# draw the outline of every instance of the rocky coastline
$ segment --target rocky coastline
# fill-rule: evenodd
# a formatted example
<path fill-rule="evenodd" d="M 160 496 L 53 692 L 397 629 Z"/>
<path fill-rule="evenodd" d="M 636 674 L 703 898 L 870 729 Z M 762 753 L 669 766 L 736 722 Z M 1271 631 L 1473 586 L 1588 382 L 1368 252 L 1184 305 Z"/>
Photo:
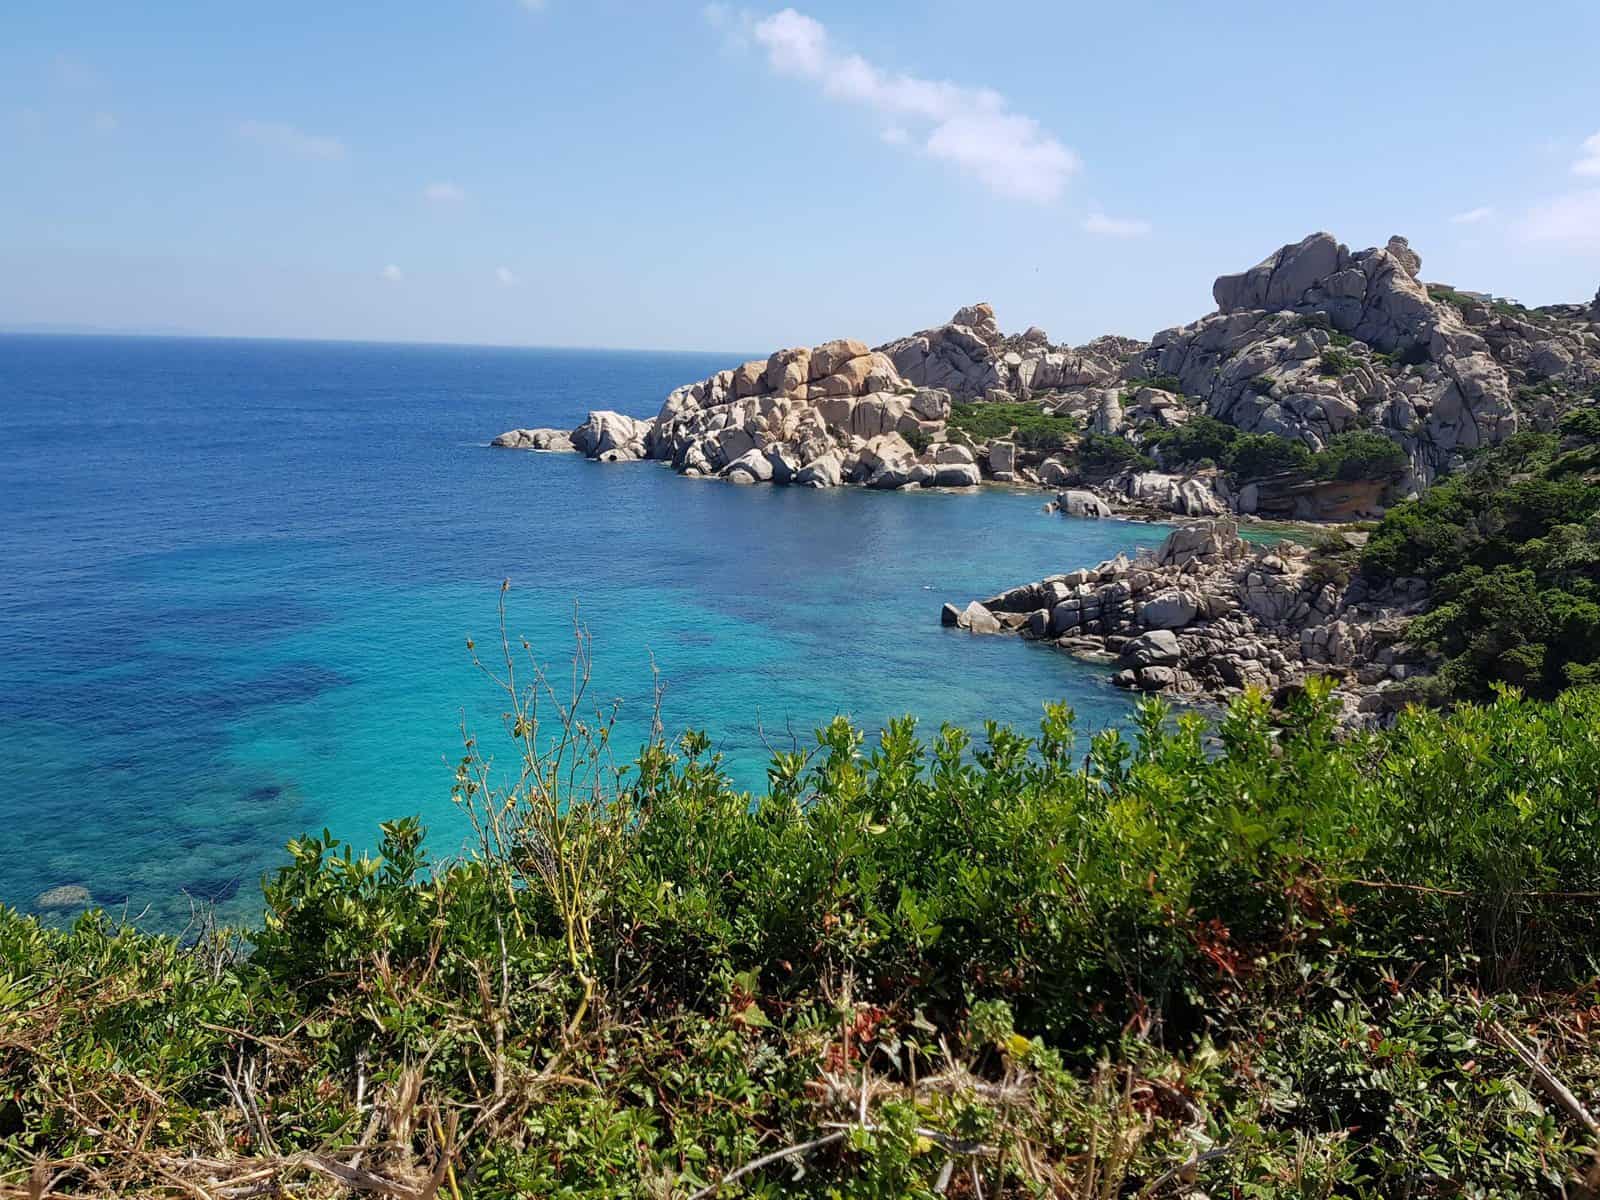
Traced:
<path fill-rule="evenodd" d="M 1405 626 L 1426 607 L 1427 587 L 1421 580 L 1398 579 L 1380 591 L 1340 570 L 1340 551 L 1357 549 L 1361 535 L 1332 535 L 1339 545 L 1318 550 L 1292 542 L 1255 546 L 1241 538 L 1235 521 L 1220 518 L 1176 527 L 1156 551 L 1131 559 L 1124 554 L 1096 565 L 1022 584 L 989 598 L 943 605 L 940 622 L 978 634 L 1012 634 L 1048 643 L 1068 653 L 1112 664 L 1117 686 L 1189 699 L 1219 700 L 1253 686 L 1273 696 L 1315 674 L 1333 676 L 1347 727 L 1373 727 L 1387 722 L 1409 699 L 1406 681 L 1432 670 L 1430 655 L 1404 642 Z"/>
<path fill-rule="evenodd" d="M 1198 698 L 1220 698 L 1250 685 L 1276 692 L 1315 672 L 1337 675 L 1350 724 L 1371 726 L 1390 717 L 1429 662 L 1403 641 L 1407 621 L 1428 606 L 1421 580 L 1392 580 L 1380 594 L 1351 569 L 1351 554 L 1292 545 L 1253 547 L 1238 537 L 1238 521 L 1275 520 L 1347 528 L 1421 492 L 1472 454 L 1525 430 L 1550 431 L 1576 396 L 1600 397 L 1600 302 L 1535 308 L 1422 280 L 1420 257 L 1403 237 L 1354 253 L 1327 233 L 1315 233 L 1214 284 L 1215 312 L 1144 340 L 1106 335 L 1079 347 L 1056 345 L 1038 327 L 1007 336 L 987 303 L 962 308 L 947 323 L 872 348 L 851 338 L 783 350 L 673 390 L 652 418 L 597 410 L 575 429 L 513 429 L 494 438 L 494 447 L 579 453 L 602 462 L 657 461 L 688 477 L 751 484 L 892 489 L 1032 486 L 1052 495 L 1045 509 L 1073 518 L 1187 519 L 1153 557 L 1105 562 L 944 610 L 944 621 L 980 633 L 1013 632 L 1116 663 L 1120 686 Z M 1259 452 L 1249 467 L 1193 456 L 1199 429 Z M 1368 457 L 1338 457 L 1354 437 Z M 1384 469 L 1369 468 L 1375 445 Z"/>

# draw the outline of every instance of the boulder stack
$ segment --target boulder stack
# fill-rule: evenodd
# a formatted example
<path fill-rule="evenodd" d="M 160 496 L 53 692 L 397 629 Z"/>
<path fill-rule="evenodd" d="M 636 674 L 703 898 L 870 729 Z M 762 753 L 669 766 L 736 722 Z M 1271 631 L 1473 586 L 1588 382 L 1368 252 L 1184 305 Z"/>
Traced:
<path fill-rule="evenodd" d="M 1407 620 L 1424 606 L 1427 594 L 1420 581 L 1402 580 L 1381 594 L 1373 594 L 1361 580 L 1341 588 L 1325 579 L 1308 548 L 1290 543 L 1267 547 L 1246 544 L 1233 521 L 1211 520 L 1177 527 L 1156 549 L 1130 560 L 1125 556 L 1021 586 L 966 605 L 946 604 L 944 623 L 972 629 L 976 612 L 987 613 L 1001 632 L 1015 629 L 1025 637 L 1052 642 L 1066 651 L 1117 664 L 1112 680 L 1122 687 L 1217 699 L 1252 685 L 1270 692 L 1317 671 L 1339 676 L 1349 724 L 1370 725 L 1386 720 L 1405 700 L 1401 682 L 1426 668 L 1400 639 Z"/>

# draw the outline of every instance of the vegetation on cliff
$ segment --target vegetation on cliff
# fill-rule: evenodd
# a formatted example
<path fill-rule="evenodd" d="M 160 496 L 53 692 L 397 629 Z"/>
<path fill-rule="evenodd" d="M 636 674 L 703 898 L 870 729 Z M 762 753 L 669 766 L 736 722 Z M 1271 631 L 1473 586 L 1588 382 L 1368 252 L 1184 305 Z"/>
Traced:
<path fill-rule="evenodd" d="M 979 442 L 1008 437 L 1028 449 L 1050 452 L 1067 443 L 1080 426 L 1074 417 L 1053 415 L 1032 404 L 1012 402 L 952 402 L 948 427 Z"/>
<path fill-rule="evenodd" d="M 480 838 L 465 861 L 431 863 L 415 820 L 385 824 L 379 856 L 358 855 L 329 835 L 302 837 L 264 888 L 265 923 L 246 940 L 210 931 L 184 945 L 88 916 L 63 933 L 0 910 L 0 1178 L 24 1194 L 266 1195 L 281 1186 L 402 1196 L 1102 1196 L 1555 1195 L 1594 1166 L 1600 1058 L 1590 1031 L 1600 1009 L 1594 958 L 1600 939 L 1600 691 L 1575 690 L 1545 704 L 1508 694 L 1446 714 L 1413 710 L 1385 733 L 1338 741 L 1324 683 L 1315 680 L 1279 714 L 1249 693 L 1215 725 L 1147 703 L 1131 731 L 1077 740 L 1069 711 L 1048 707 L 1036 739 L 991 726 L 977 739 L 950 727 L 925 742 L 909 720 L 891 723 L 872 744 L 841 718 L 812 747 L 775 754 L 764 797 L 735 792 L 702 734 L 649 745 L 624 769 L 609 765 L 611 715 L 498 670 L 515 761 L 494 771 L 469 737 L 456 791 Z"/>
<path fill-rule="evenodd" d="M 1485 451 L 1417 499 L 1390 510 L 1372 538 L 1361 560 L 1364 573 L 1378 579 L 1415 574 L 1433 584 L 1433 608 L 1413 625 L 1411 637 L 1438 650 L 1446 659 L 1428 686 L 1431 699 L 1484 699 L 1496 683 L 1511 683 L 1536 696 L 1552 696 L 1567 686 L 1600 681 L 1600 416 L 1594 408 L 1575 409 L 1563 419 L 1559 435 L 1519 434 L 1500 447 Z"/>
<path fill-rule="evenodd" d="M 1408 464 L 1403 449 L 1390 438 L 1371 430 L 1354 430 L 1332 436 L 1322 450 L 1314 453 L 1302 442 L 1270 433 L 1248 434 L 1212 416 L 1201 414 L 1172 429 L 1146 431 L 1143 438 L 1146 449 L 1157 451 L 1167 469 L 1184 470 L 1209 465 L 1218 466 L 1241 483 L 1284 472 L 1300 472 L 1308 478 L 1347 481 L 1365 479 L 1392 482 L 1403 474 Z"/>

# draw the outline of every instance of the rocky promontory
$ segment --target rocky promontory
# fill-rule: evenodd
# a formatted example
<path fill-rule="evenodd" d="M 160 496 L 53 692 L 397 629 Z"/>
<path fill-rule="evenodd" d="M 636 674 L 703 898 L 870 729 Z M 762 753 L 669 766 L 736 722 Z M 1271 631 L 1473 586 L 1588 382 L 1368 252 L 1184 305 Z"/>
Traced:
<path fill-rule="evenodd" d="M 1077 347 L 1056 344 L 1038 327 L 1007 336 L 987 303 L 962 308 L 946 323 L 872 348 L 851 338 L 780 350 L 673 390 L 652 418 L 597 411 L 575 430 L 515 429 L 493 439 L 502 448 L 574 451 L 604 462 L 656 460 L 692 477 L 798 486 L 968 487 L 989 481 L 1092 494 L 1100 504 L 1061 505 L 1059 511 L 1090 516 L 1102 511 L 1201 517 L 1231 514 L 1301 520 L 1345 520 L 1378 516 L 1393 502 L 1419 493 L 1468 454 L 1526 429 L 1550 429 L 1567 406 L 1600 385 L 1600 308 L 1587 304 L 1528 307 L 1422 280 L 1422 259 L 1403 237 L 1354 253 L 1327 233 L 1316 233 L 1214 283 L 1215 312 L 1142 340 L 1107 335 Z"/>
<path fill-rule="evenodd" d="M 1426 605 L 1427 587 L 1419 580 L 1398 580 L 1376 592 L 1364 578 L 1349 579 L 1344 552 L 1360 540 L 1315 550 L 1289 541 L 1270 546 L 1246 543 L 1232 520 L 1210 520 L 1176 527 L 1156 551 L 1130 559 L 1125 555 L 1088 567 L 1017 586 L 990 598 L 943 605 L 941 622 L 977 633 L 1010 633 L 1052 643 L 1066 652 L 1110 663 L 1119 687 L 1213 700 L 1252 686 L 1272 694 L 1315 673 L 1335 676 L 1350 725 L 1376 725 L 1391 716 L 1408 698 L 1403 682 L 1430 669 L 1427 655 L 1404 643 L 1405 625 Z"/>

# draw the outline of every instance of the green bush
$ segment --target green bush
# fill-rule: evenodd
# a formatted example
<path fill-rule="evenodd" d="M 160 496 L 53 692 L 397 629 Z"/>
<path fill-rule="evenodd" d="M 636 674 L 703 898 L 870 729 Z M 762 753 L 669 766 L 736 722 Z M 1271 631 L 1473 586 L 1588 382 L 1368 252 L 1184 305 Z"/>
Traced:
<path fill-rule="evenodd" d="M 1593 680 L 1600 658 L 1600 485 L 1573 460 L 1582 448 L 1562 455 L 1554 436 L 1527 433 L 1474 458 L 1461 473 L 1441 481 L 1420 498 L 1391 509 L 1363 553 L 1363 572 L 1380 581 L 1400 576 L 1421 576 L 1433 585 L 1435 608 L 1413 627 L 1415 635 L 1446 657 L 1438 682 L 1438 699 L 1488 698 L 1495 683 L 1511 683 L 1539 696 L 1552 696 L 1568 685 Z M 1572 424 L 1579 438 L 1587 422 L 1578 417 Z"/>
<path fill-rule="evenodd" d="M 1172 469 L 1180 470 L 1196 466 L 1205 458 L 1220 463 L 1226 460 L 1232 447 L 1240 436 L 1236 428 L 1206 414 L 1198 414 L 1175 428 L 1154 431 L 1146 437 L 1145 446 L 1152 449 L 1158 448 L 1162 463 Z"/>
<path fill-rule="evenodd" d="M 1328 479 L 1396 478 L 1408 465 L 1402 448 L 1379 433 L 1358 430 L 1335 437 L 1324 451 L 1314 456 L 1303 443 L 1274 434 L 1244 434 L 1226 423 L 1202 414 L 1171 430 L 1153 430 L 1145 435 L 1145 447 L 1156 452 L 1165 467 L 1175 470 L 1195 469 L 1208 460 L 1241 481 L 1292 471 L 1303 471 Z"/>
<path fill-rule="evenodd" d="M 1321 352 L 1319 369 L 1321 374 L 1327 376 L 1342 376 L 1350 373 L 1355 369 L 1359 361 L 1355 356 L 1346 350 L 1334 347 L 1329 347 Z"/>
<path fill-rule="evenodd" d="M 1409 467 L 1409 460 L 1403 448 L 1391 438 L 1375 431 L 1353 430 L 1335 436 L 1312 459 L 1311 468 L 1319 478 L 1344 481 L 1367 480 L 1391 482 L 1400 478 Z"/>
<path fill-rule="evenodd" d="M 1076 459 L 1082 474 L 1093 480 L 1108 478 L 1128 469 L 1150 469 L 1155 465 L 1152 459 L 1145 455 L 1130 441 L 1118 436 L 1089 433 L 1083 436 L 1076 449 Z"/>
<path fill-rule="evenodd" d="M 1600 443 L 1600 407 L 1587 407 L 1572 409 L 1564 415 L 1558 428 L 1563 438 L 1572 440 L 1580 444 Z"/>
<path fill-rule="evenodd" d="M 1305 470 L 1311 465 L 1312 454 L 1303 443 L 1273 434 L 1243 434 L 1234 441 L 1224 461 L 1229 472 L 1242 480 L 1257 479 L 1284 472 Z"/>
<path fill-rule="evenodd" d="M 1177 375 L 1162 375 L 1129 378 L 1123 385 L 1126 392 L 1135 392 L 1144 387 L 1170 392 L 1181 396 L 1185 392 Z"/>
<path fill-rule="evenodd" d="M 927 1198 L 940 1194 L 948 1163 L 992 1197 L 1136 1195 L 1185 1162 L 1210 1195 L 1554 1195 L 1589 1158 L 1583 1132 L 1533 1090 L 1516 1047 L 1538 1029 L 1545 1063 L 1591 1106 L 1600 1090 L 1600 1062 L 1590 1033 L 1600 908 L 1568 898 L 1600 889 L 1600 690 L 1403 716 L 1389 733 L 1337 737 L 1326 682 L 1315 680 L 1278 715 L 1251 693 L 1215 724 L 1148 702 L 1130 730 L 1077 739 L 1070 711 L 1050 705 L 1034 739 L 991 725 L 978 740 L 950 727 L 924 742 L 909 719 L 890 723 L 872 744 L 842 718 L 772 762 L 765 796 L 736 792 L 703 734 L 648 746 L 626 772 L 604 769 L 569 722 L 553 734 L 597 783 L 555 802 L 542 789 L 572 778 L 541 752 L 520 784 L 499 788 L 470 741 L 456 792 L 476 820 L 483 848 L 466 861 L 429 863 L 415 821 L 388 824 L 379 856 L 358 856 L 327 835 L 299 839 L 266 888 L 267 915 L 251 946 L 214 934 L 187 946 L 90 916 L 61 932 L 0 908 L 0 1180 L 50 1176 L 63 1192 L 149 1196 L 353 1180 L 365 1192 L 490 1197 L 691 1196 L 768 1154 L 810 1146 L 742 1176 L 722 1194 Z M 525 709 L 507 723 L 521 754 Z"/>
<path fill-rule="evenodd" d="M 1030 449 L 1047 452 L 1063 447 L 1078 430 L 1078 423 L 1072 416 L 1047 414 L 1036 405 L 1021 403 L 954 402 L 948 424 L 951 430 L 966 434 L 975 441 L 987 441 L 999 438 L 1009 438 Z"/>

